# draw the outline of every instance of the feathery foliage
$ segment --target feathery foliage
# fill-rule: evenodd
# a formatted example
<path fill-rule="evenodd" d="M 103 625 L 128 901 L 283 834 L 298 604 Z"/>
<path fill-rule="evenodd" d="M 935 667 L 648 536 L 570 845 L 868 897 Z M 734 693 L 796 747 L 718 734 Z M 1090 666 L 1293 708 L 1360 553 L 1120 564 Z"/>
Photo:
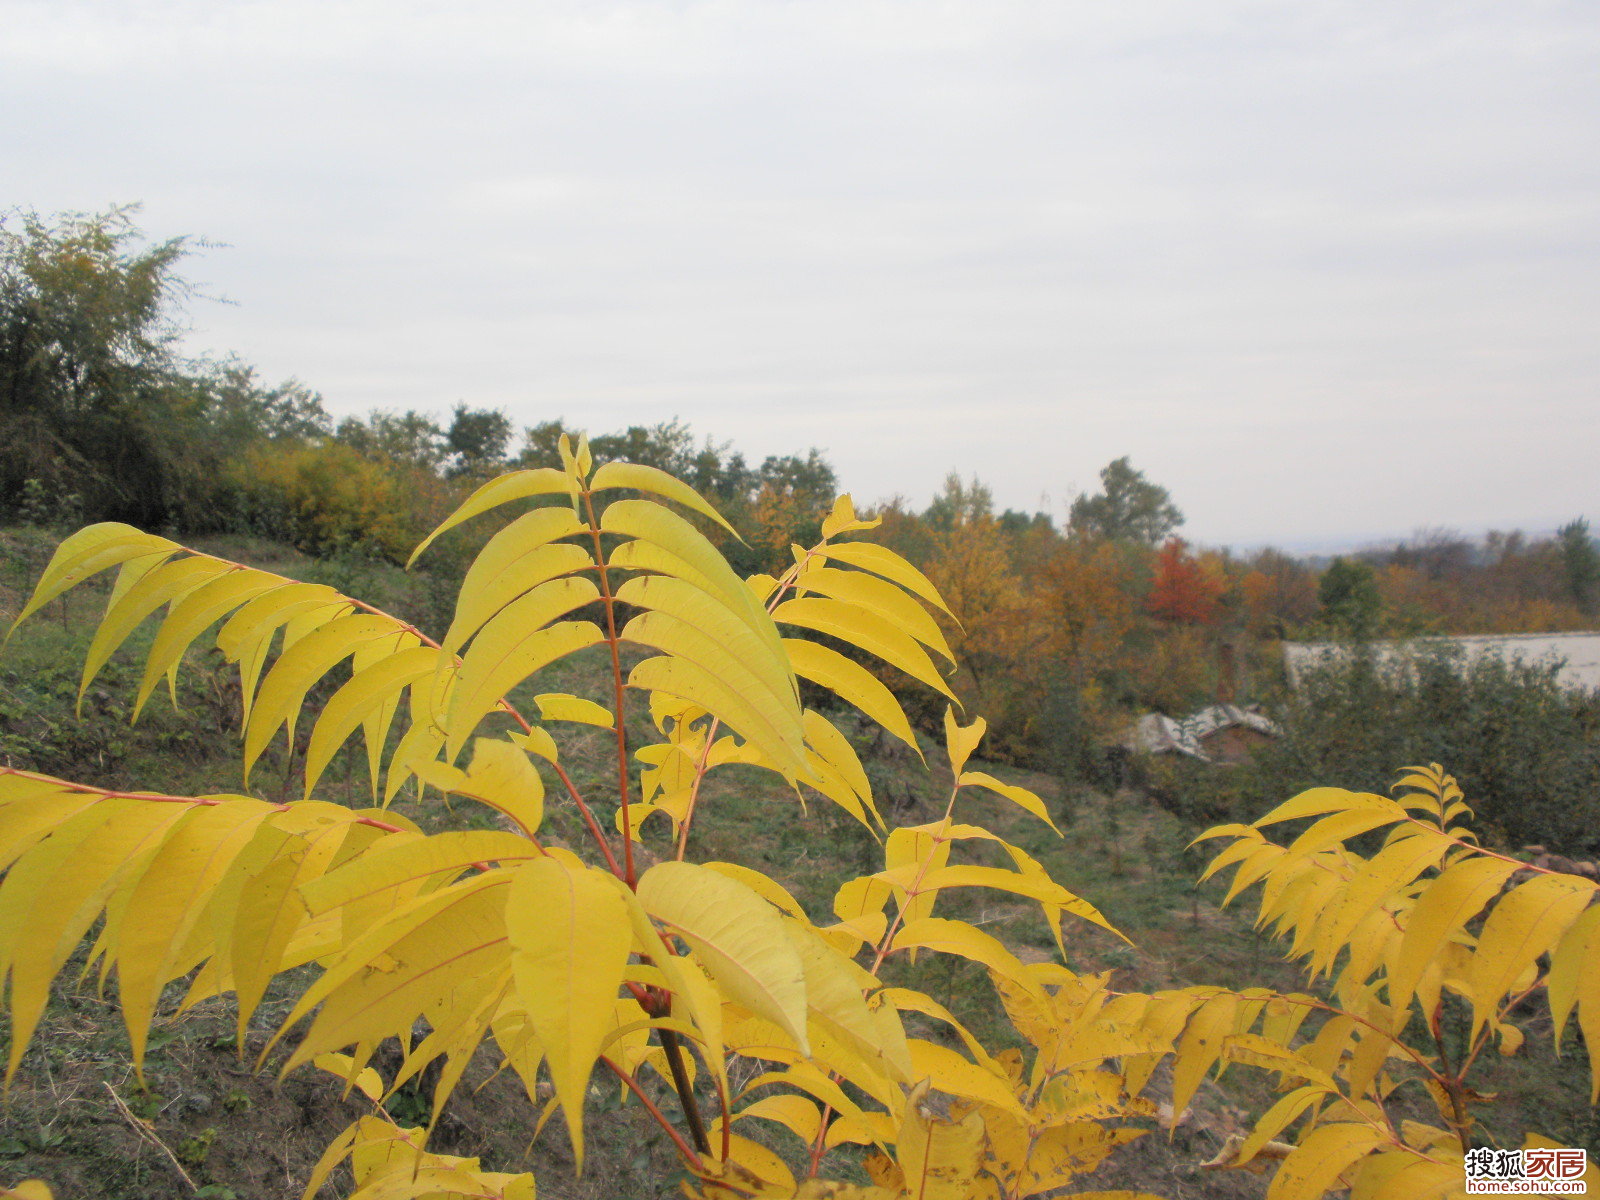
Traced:
<path fill-rule="evenodd" d="M 1280 1162 L 1271 1195 L 1303 1200 L 1340 1185 L 1375 1198 L 1451 1194 L 1472 1136 L 1466 1071 L 1486 1044 L 1515 1049 L 1514 1008 L 1542 984 L 1561 1023 L 1596 1027 L 1590 883 L 1542 872 L 1495 898 L 1518 864 L 1477 849 L 1458 789 L 1437 767 L 1408 773 L 1400 801 L 1321 788 L 1278 808 L 1258 825 L 1321 818 L 1288 847 L 1269 843 L 1256 825 L 1212 831 L 1231 840 L 1211 869 L 1237 865 L 1233 891 L 1263 883 L 1262 915 L 1332 988 L 1331 998 L 1202 987 L 1140 995 L 1055 963 L 1026 963 L 978 925 L 936 914 L 942 893 L 977 888 L 1035 904 L 1065 954 L 1063 920 L 1112 926 L 1025 851 L 957 812 L 976 790 L 1052 824 L 1039 796 L 968 766 L 987 729 L 945 710 L 949 802 L 938 820 L 888 829 L 849 738 L 805 699 L 816 686 L 917 749 L 911 722 L 879 672 L 902 675 L 950 698 L 940 591 L 903 557 L 859 536 L 874 528 L 842 497 L 783 573 L 740 578 L 696 523 L 723 520 L 696 492 L 656 467 L 614 461 L 595 467 L 585 443 L 560 440 L 561 465 L 514 472 L 481 485 L 415 552 L 485 512 L 512 513 L 467 571 L 450 626 L 439 639 L 337 591 L 224 561 L 124 525 L 94 525 L 63 542 L 18 620 L 102 571 L 118 572 L 83 671 L 83 688 L 142 623 L 155 621 L 135 707 L 175 680 L 188 649 L 208 637 L 239 671 L 245 780 L 273 740 L 306 725 L 304 798 L 278 805 L 250 796 L 112 792 L 0 767 L 0 955 L 13 1031 L 6 1069 L 15 1073 L 56 975 L 88 936 L 90 969 L 114 979 L 137 1065 L 167 986 L 182 985 L 181 1007 L 232 992 L 242 1032 L 273 978 L 309 963 L 317 970 L 268 1046 L 285 1046 L 284 1071 L 307 1065 L 334 1073 L 375 1105 L 332 1143 L 305 1189 L 309 1199 L 347 1162 L 355 1198 L 534 1196 L 534 1178 L 427 1151 L 427 1137 L 480 1045 L 489 1041 L 548 1116 L 560 1111 L 581 1168 L 586 1104 L 596 1072 L 613 1077 L 668 1133 L 700 1197 L 1004 1198 L 1052 1195 L 1152 1128 L 1161 1111 L 1146 1093 L 1158 1066 L 1170 1062 L 1177 1116 L 1210 1071 L 1235 1062 L 1275 1073 L 1287 1092 L 1220 1166 Z M 739 863 L 693 861 L 689 853 L 708 774 L 732 766 L 770 771 L 797 797 L 821 795 L 882 841 L 882 866 L 842 883 L 823 922 L 773 880 Z M 932 996 L 885 983 L 885 963 L 937 953 L 982 964 L 1027 1049 L 993 1054 Z M 607 729 L 616 742 L 615 796 L 586 795 L 565 768 L 551 727 L 566 721 Z M 497 829 L 427 834 L 388 808 L 403 788 L 452 795 L 493 809 Z M 585 650 L 608 657 L 610 686 L 598 697 L 547 693 L 516 703 L 544 667 Z M 359 810 L 315 799 L 317 781 L 350 738 L 365 745 L 373 804 Z M 1404 1041 L 1413 1008 L 1433 1022 L 1451 994 L 1472 1005 L 1472 1040 L 1464 1052 L 1417 1050 Z M 379 1102 L 430 1067 L 436 1081 L 426 1128 L 399 1127 Z M 1412 1076 L 1439 1102 L 1442 1125 L 1391 1122 L 1384 1099 Z M 546 806 L 571 805 L 591 839 L 576 851 L 546 835 Z M 393 1079 L 379 1077 L 374 1053 L 393 1038 L 404 1055 Z M 648 713 L 659 741 L 632 744 L 628 708 Z M 871 1185 L 825 1182 L 848 1158 L 861 1162 Z M 947 1027 L 948 1041 L 908 1033 L 906 1015 Z M 1347 843 L 1388 827 L 1385 845 L 1366 858 Z"/>

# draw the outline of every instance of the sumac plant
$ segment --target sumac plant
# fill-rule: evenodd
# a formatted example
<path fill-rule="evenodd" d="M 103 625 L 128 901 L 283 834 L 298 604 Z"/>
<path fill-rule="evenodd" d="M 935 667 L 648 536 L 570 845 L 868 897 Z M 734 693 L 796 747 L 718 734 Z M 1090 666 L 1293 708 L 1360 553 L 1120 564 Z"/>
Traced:
<path fill-rule="evenodd" d="M 1275 1073 L 1285 1096 L 1213 1165 L 1275 1168 L 1272 1195 L 1306 1199 L 1343 1186 L 1378 1200 L 1455 1194 L 1475 1135 L 1466 1073 L 1487 1043 L 1516 1048 L 1515 1008 L 1542 987 L 1557 1015 L 1600 1033 L 1592 883 L 1539 872 L 1503 891 L 1518 865 L 1481 851 L 1458 822 L 1466 807 L 1442 771 L 1411 772 L 1402 801 L 1319 788 L 1263 820 L 1319 819 L 1287 847 L 1268 842 L 1257 826 L 1234 826 L 1216 867 L 1237 866 L 1234 889 L 1263 884 L 1263 913 L 1335 987 L 1328 998 L 1201 987 L 1147 994 L 1112 991 L 1109 977 L 1027 962 L 974 924 L 935 915 L 941 892 L 983 888 L 1036 904 L 1062 946 L 1064 922 L 1108 923 L 1020 848 L 962 817 L 964 795 L 991 792 L 1049 823 L 1038 796 L 967 767 L 985 726 L 947 712 L 944 743 L 953 785 L 939 820 L 889 830 L 849 739 L 801 698 L 804 679 L 918 749 L 901 704 L 864 661 L 874 660 L 948 696 L 937 590 L 906 560 L 862 537 L 872 529 L 843 497 L 783 575 L 740 578 L 683 511 L 721 522 L 701 496 L 658 469 L 614 461 L 594 470 L 585 444 L 561 443 L 563 467 L 510 473 L 481 487 L 421 545 L 490 510 L 516 512 L 473 562 L 442 641 L 338 591 L 211 557 L 121 524 L 94 525 L 62 543 L 18 620 L 101 571 L 118 571 L 84 667 L 84 687 L 139 626 L 157 620 L 135 706 L 140 708 L 208 631 L 241 678 L 245 778 L 280 732 L 291 740 L 313 688 L 322 700 L 305 745 L 304 798 L 279 805 L 248 796 L 114 792 L 0 767 L 0 964 L 11 1022 L 8 1073 L 14 1073 L 45 1008 L 52 981 L 87 937 L 89 969 L 113 976 L 137 1066 L 167 985 L 183 985 L 182 1007 L 232 992 L 241 1036 L 276 976 L 309 980 L 268 1047 L 287 1046 L 283 1069 L 321 1066 L 374 1100 L 373 1112 L 336 1136 L 305 1187 L 310 1198 L 348 1161 L 356 1200 L 533 1198 L 535 1179 L 428 1150 L 428 1133 L 485 1041 L 548 1115 L 559 1109 L 581 1168 L 585 1105 L 597 1077 L 625 1090 L 672 1139 L 694 1197 L 1008 1200 L 1059 1194 L 1157 1121 L 1147 1085 L 1166 1063 L 1176 1117 L 1209 1071 L 1236 1062 Z M 841 883 L 823 924 L 774 880 L 741 863 L 695 861 L 693 830 L 709 774 L 737 763 L 836 804 L 882 842 L 882 868 Z M 982 963 L 1026 1049 L 991 1053 L 933 997 L 882 981 L 885 962 L 922 953 Z M 563 764 L 551 724 L 598 725 L 615 737 L 613 788 L 587 797 Z M 387 805 L 406 788 L 488 806 L 499 827 L 426 834 Z M 528 712 L 508 698 L 549 664 L 583 651 L 608 659 L 604 695 L 539 694 Z M 340 747 L 364 739 L 374 804 L 359 810 L 315 798 L 317 784 Z M 1471 1037 L 1453 1049 L 1405 1042 L 1414 1008 L 1434 1034 L 1450 996 L 1472 1007 Z M 402 1128 L 376 1103 L 429 1068 L 434 1083 L 428 1127 Z M 1390 1096 L 1413 1078 L 1442 1114 L 1438 1125 L 1397 1117 Z M 545 807 L 569 804 L 589 836 L 576 851 L 545 833 Z M 630 744 L 632 706 L 647 713 L 657 741 Z M 388 1080 L 371 1063 L 392 1038 L 403 1056 Z M 1383 848 L 1366 858 L 1345 843 L 1387 827 Z M 906 1014 L 949 1031 L 937 1040 L 907 1034 Z M 870 1184 L 830 1181 L 858 1163 Z M 11 1194 L 49 1195 L 33 1180 Z"/>

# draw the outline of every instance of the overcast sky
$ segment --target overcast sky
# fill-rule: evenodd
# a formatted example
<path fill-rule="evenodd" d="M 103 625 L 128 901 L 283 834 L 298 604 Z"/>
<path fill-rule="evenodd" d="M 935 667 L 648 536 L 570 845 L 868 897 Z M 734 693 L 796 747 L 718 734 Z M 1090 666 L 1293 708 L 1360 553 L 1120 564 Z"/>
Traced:
<path fill-rule="evenodd" d="M 195 304 L 193 347 L 241 354 L 272 381 L 293 375 L 321 392 L 333 413 L 470 405 L 506 408 L 521 425 L 558 416 L 597 433 L 677 417 L 754 458 L 821 447 L 860 501 L 900 494 L 922 505 L 951 470 L 979 476 L 1004 506 L 1061 513 L 1119 455 L 1171 490 L 1200 543 L 1313 545 L 1440 526 L 1545 528 L 1584 512 L 1600 526 L 1600 4 L 1576 3 L 1182 0 L 1068 2 L 813 0 L 434 4 L 324 0 L 0 3 L 0 207 L 47 212 L 140 201 L 148 234 L 215 239 L 187 273 L 233 305 Z"/>

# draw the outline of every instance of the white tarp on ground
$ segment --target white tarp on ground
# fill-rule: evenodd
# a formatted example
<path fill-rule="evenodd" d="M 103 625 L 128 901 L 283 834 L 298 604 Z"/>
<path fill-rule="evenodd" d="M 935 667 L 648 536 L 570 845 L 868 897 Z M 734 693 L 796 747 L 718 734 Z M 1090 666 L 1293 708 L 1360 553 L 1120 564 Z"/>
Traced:
<path fill-rule="evenodd" d="M 1490 656 L 1534 665 L 1561 662 L 1556 678 L 1561 685 L 1578 690 L 1600 689 L 1600 632 L 1432 637 L 1401 641 L 1381 641 L 1369 643 L 1381 666 L 1402 669 L 1416 657 L 1437 653 L 1458 654 L 1466 665 Z M 1291 684 L 1298 685 L 1302 671 L 1319 665 L 1342 661 L 1352 653 L 1353 647 L 1338 643 L 1284 643 L 1285 665 Z"/>
<path fill-rule="evenodd" d="M 1270 736 L 1277 736 L 1282 732 L 1274 722 L 1257 711 L 1239 706 L 1218 704 L 1202 709 L 1180 721 L 1158 713 L 1149 713 L 1139 719 L 1123 741 L 1133 751 L 1149 753 L 1182 753 L 1206 762 L 1214 761 L 1203 747 L 1202 739 L 1222 729 L 1242 726 Z"/>

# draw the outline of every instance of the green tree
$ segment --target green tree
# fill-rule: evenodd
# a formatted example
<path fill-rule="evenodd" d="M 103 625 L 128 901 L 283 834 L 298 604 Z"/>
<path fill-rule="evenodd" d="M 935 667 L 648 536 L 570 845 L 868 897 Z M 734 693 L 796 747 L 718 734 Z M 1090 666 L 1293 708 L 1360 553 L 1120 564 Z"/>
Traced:
<path fill-rule="evenodd" d="M 452 411 L 452 422 L 444 436 L 445 449 L 450 458 L 446 473 L 453 477 L 488 474 L 504 466 L 507 461 L 513 428 L 510 418 L 502 411 L 486 409 L 473 409 L 458 403 Z"/>
<path fill-rule="evenodd" d="M 428 415 L 414 411 L 390 413 L 374 409 L 365 419 L 352 417 L 340 421 L 335 437 L 368 459 L 391 461 L 432 471 L 438 470 L 449 452 L 445 431 Z"/>
<path fill-rule="evenodd" d="M 1587 519 L 1579 518 L 1561 527 L 1557 533 L 1566 588 L 1571 599 L 1586 616 L 1593 616 L 1600 607 L 1600 553 L 1590 532 Z"/>
<path fill-rule="evenodd" d="M 1100 473 L 1102 491 L 1078 497 L 1070 507 L 1069 530 L 1081 536 L 1111 540 L 1127 540 L 1153 547 L 1165 541 L 1184 521 L 1183 514 L 1173 503 L 1167 490 L 1149 481 L 1143 473 L 1133 468 L 1127 456 L 1109 463 Z"/>
<path fill-rule="evenodd" d="M 1360 560 L 1336 557 L 1325 570 L 1318 584 L 1321 621 L 1334 633 L 1355 637 L 1370 637 L 1376 632 L 1382 604 L 1375 572 L 1370 564 Z"/>
<path fill-rule="evenodd" d="M 119 207 L 97 214 L 68 214 L 51 222 L 30 211 L 0 224 L 0 498 L 0 506 L 15 507 L 27 479 L 39 479 L 47 489 L 80 492 L 88 514 L 147 521 L 164 519 L 162 435 L 158 418 L 168 406 L 167 384 L 176 362 L 174 307 L 189 290 L 175 272 L 188 247 L 182 237 L 146 246 L 133 220 L 134 207 Z"/>

